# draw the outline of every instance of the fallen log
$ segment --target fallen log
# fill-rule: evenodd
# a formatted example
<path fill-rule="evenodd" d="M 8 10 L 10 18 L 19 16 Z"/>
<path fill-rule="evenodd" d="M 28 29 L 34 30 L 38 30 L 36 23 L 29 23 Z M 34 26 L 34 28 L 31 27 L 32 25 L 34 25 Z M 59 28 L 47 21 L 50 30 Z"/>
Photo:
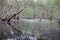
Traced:
<path fill-rule="evenodd" d="M 10 22 L 11 19 L 22 12 L 24 9 L 23 9 L 18 12 L 14 14 L 13 13 L 11 17 L 10 15 L 10 17 L 6 15 L 8 17 L 3 19 L 2 17 L 0 20 L 0 39 L 8 38 L 13 37 L 20 36 L 22 33 L 22 31 L 15 28 L 13 28 L 15 27 L 11 25 Z"/>

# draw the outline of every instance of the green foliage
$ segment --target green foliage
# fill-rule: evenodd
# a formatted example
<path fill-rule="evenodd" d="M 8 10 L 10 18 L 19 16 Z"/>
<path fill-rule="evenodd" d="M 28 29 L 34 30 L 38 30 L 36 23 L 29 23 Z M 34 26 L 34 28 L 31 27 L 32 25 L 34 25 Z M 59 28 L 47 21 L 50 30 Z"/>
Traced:
<path fill-rule="evenodd" d="M 34 12 L 35 11 L 31 8 L 27 8 L 23 13 L 23 16 L 32 15 Z"/>
<path fill-rule="evenodd" d="M 0 0 L 0 4 L 2 7 L 5 3 L 4 0 Z"/>

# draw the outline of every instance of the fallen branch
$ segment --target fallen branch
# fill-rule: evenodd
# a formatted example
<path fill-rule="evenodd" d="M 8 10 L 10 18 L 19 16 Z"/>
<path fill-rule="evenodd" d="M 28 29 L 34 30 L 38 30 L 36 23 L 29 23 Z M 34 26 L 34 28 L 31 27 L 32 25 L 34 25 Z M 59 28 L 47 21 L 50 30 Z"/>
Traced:
<path fill-rule="evenodd" d="M 5 18 L 2 19 L 2 21 L 6 21 L 9 22 L 12 18 L 21 13 L 24 9 L 23 9 L 18 12 L 14 14 L 12 14 L 12 15 L 9 19 L 9 16 L 7 19 Z M 6 16 L 7 18 L 7 15 Z"/>
<path fill-rule="evenodd" d="M 21 13 L 24 9 L 21 10 L 17 13 L 12 15 L 7 21 L 9 22 L 12 18 Z"/>
<path fill-rule="evenodd" d="M 5 22 L 16 31 L 20 33 L 21 35 L 22 33 L 22 31 L 17 29 L 13 26 L 10 24 L 10 20 L 17 15 L 21 13 L 24 9 L 23 9 L 18 12 L 14 14 L 12 14 L 12 17 L 11 15 L 9 19 L 9 14 L 7 17 L 7 13 L 5 18 L 2 18 L 2 20 L 0 20 Z"/>

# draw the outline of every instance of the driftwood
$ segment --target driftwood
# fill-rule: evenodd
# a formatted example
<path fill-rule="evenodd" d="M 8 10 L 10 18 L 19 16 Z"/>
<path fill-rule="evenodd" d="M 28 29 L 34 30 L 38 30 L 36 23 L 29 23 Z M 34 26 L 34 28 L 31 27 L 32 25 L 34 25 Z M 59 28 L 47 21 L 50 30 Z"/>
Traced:
<path fill-rule="evenodd" d="M 13 30 L 17 31 L 15 33 L 18 35 L 17 33 L 19 33 L 20 36 L 22 34 L 22 31 L 15 28 L 15 27 L 10 24 L 10 21 L 13 17 L 15 17 L 16 15 L 20 14 L 24 9 L 21 10 L 18 12 L 14 14 L 12 14 L 12 16 L 10 18 L 7 16 L 7 13 L 5 18 L 1 18 L 0 21 L 1 24 L 0 24 L 1 26 L 0 27 L 1 30 L 0 30 L 0 39 L 3 39 L 4 37 L 7 38 L 8 37 L 6 32 L 12 29 Z M 3 27 L 3 23 L 4 25 L 7 25 L 11 27 Z M 5 37 L 6 35 L 7 37 Z M 6 18 L 7 17 L 7 19 Z M 10 28 L 12 28 L 10 29 Z M 7 31 L 6 30 L 7 30 Z M 13 34 L 13 33 L 12 33 Z"/>

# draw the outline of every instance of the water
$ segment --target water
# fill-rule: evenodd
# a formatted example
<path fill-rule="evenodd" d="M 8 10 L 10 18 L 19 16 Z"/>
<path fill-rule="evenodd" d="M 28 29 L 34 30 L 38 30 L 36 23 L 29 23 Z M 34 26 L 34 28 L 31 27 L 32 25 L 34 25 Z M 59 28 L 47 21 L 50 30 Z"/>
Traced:
<path fill-rule="evenodd" d="M 34 36 L 35 37 L 31 36 L 22 35 L 19 37 L 14 38 L 2 39 L 5 40 L 36 40 L 38 39 Z"/>

